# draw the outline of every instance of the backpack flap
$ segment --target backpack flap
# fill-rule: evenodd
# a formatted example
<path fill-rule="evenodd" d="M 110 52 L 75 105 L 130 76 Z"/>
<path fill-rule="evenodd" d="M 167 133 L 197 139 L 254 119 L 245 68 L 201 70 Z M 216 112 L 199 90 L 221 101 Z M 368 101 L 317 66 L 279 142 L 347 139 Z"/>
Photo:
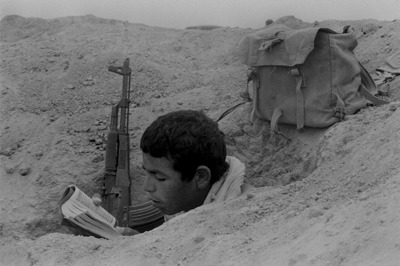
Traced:
<path fill-rule="evenodd" d="M 292 66 L 304 63 L 307 57 L 314 48 L 314 40 L 319 28 L 310 28 L 294 31 L 283 25 L 278 24 L 255 32 L 246 36 L 239 41 L 237 49 L 239 58 L 243 64 L 250 66 L 264 66 L 268 65 L 273 66 Z"/>

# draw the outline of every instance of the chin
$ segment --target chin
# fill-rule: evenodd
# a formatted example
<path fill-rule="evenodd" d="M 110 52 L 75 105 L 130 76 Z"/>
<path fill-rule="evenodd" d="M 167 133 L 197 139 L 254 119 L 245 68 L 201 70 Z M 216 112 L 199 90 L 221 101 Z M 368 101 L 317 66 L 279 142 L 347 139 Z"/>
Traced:
<path fill-rule="evenodd" d="M 158 209 L 166 215 L 174 215 L 180 212 L 172 210 L 171 210 L 170 210 L 163 208 L 165 209 Z"/>

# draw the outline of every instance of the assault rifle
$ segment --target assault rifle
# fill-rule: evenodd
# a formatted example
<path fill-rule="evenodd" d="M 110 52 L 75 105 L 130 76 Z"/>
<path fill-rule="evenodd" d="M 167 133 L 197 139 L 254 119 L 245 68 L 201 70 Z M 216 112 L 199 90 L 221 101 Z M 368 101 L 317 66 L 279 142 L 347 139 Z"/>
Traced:
<path fill-rule="evenodd" d="M 107 143 L 105 157 L 105 171 L 102 189 L 102 197 L 103 207 L 117 219 L 117 225 L 121 227 L 129 227 L 141 232 L 149 230 L 163 223 L 163 214 L 148 202 L 135 206 L 131 206 L 131 198 L 130 155 L 129 132 L 129 110 L 130 96 L 131 70 L 129 66 L 129 58 L 127 58 L 122 67 L 109 66 L 108 70 L 123 76 L 122 95 L 119 103 L 112 107 L 110 127 L 107 138 Z"/>

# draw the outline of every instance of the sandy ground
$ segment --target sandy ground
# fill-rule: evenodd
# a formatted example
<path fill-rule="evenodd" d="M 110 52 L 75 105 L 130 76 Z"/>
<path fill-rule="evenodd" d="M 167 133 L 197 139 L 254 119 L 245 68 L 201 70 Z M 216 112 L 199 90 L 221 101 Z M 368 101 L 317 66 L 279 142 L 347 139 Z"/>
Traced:
<path fill-rule="evenodd" d="M 169 111 L 181 109 L 202 110 L 215 119 L 232 106 L 243 101 L 238 94 L 246 84 L 246 68 L 235 55 L 236 43 L 243 37 L 256 29 L 226 28 L 181 30 L 155 27 L 87 16 L 47 20 L 10 16 L 1 20 L 1 82 L 0 86 L 1 114 L 0 261 L 2 265 L 301 265 L 400 265 L 400 76 L 390 83 L 390 105 L 366 108 L 327 129 L 307 129 L 305 133 L 297 133 L 293 127 L 283 125 L 282 130 L 293 140 L 289 143 L 280 137 L 270 135 L 266 122 L 249 120 L 250 103 L 246 103 L 221 120 L 220 127 L 226 134 L 229 154 L 240 158 L 247 166 L 247 181 L 255 186 L 254 190 L 231 202 L 203 206 L 176 218 L 149 232 L 112 241 L 73 235 L 59 224 L 58 200 L 68 184 L 75 184 L 90 195 L 98 191 L 104 169 L 104 151 L 111 107 L 120 97 L 121 77 L 106 70 L 109 65 L 120 65 L 129 56 L 133 72 L 132 83 L 130 129 L 134 204 L 146 200 L 141 188 L 142 172 L 138 144 L 142 132 L 154 118 Z M 345 25 L 355 26 L 359 44 L 354 52 L 371 74 L 391 55 L 400 50 L 400 21 L 331 21 L 318 22 L 318 26 L 339 29 Z M 292 17 L 284 17 L 275 22 L 294 28 L 315 26 Z"/>

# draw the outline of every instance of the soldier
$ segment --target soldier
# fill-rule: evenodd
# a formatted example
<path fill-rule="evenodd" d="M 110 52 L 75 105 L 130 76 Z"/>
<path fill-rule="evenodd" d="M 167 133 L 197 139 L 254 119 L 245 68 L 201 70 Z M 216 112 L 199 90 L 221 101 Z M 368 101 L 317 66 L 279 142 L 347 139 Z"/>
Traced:
<path fill-rule="evenodd" d="M 224 134 L 219 129 L 217 123 L 200 111 L 183 110 L 169 113 L 159 117 L 146 129 L 141 138 L 140 147 L 142 151 L 142 167 L 146 171 L 146 175 L 143 186 L 153 205 L 164 213 L 166 221 L 177 215 L 194 209 L 202 205 L 236 198 L 250 187 L 244 183 L 245 165 L 236 158 L 227 156 Z M 134 229 L 120 227 L 116 229 L 124 235 L 130 235 L 138 233 Z"/>

